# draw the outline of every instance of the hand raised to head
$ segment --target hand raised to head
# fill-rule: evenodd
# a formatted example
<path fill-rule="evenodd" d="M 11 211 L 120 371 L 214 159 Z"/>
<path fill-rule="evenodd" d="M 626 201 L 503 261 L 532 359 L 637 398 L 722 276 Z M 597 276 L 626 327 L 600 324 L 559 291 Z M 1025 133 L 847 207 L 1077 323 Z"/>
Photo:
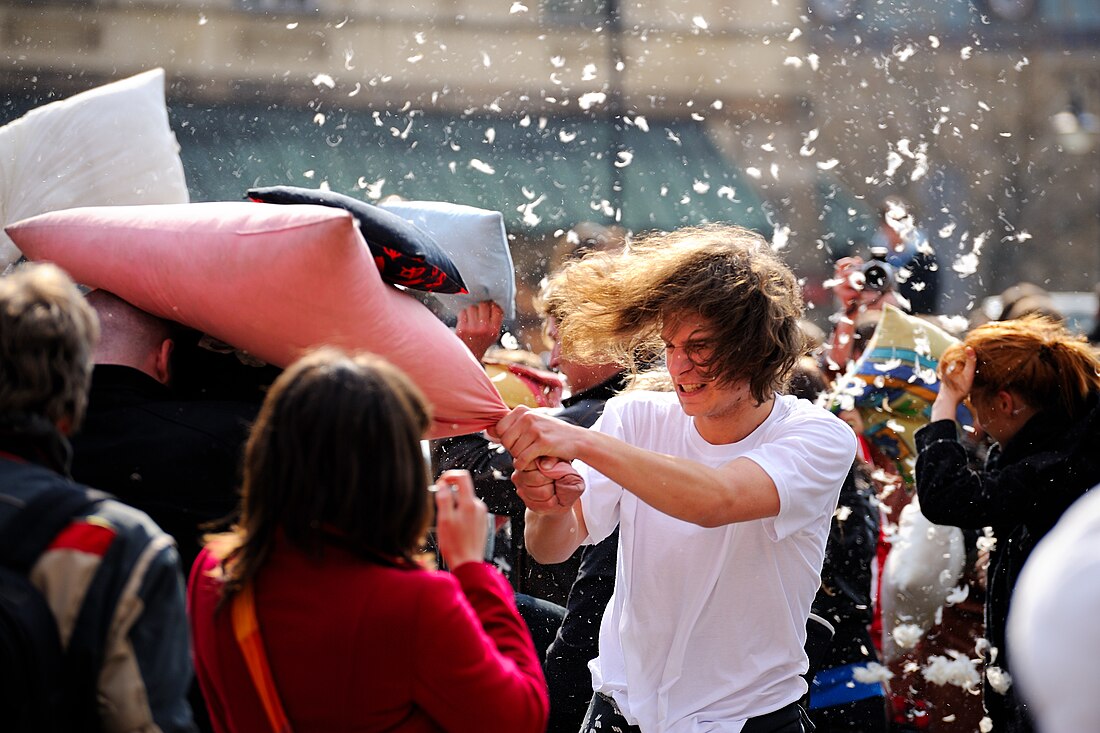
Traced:
<path fill-rule="evenodd" d="M 940 394 L 947 392 L 956 402 L 961 401 L 968 396 L 972 389 L 976 372 L 976 353 L 972 347 L 967 346 L 964 350 L 964 357 L 962 361 L 955 361 L 942 365 L 940 372 L 941 383 L 940 388 Z"/>

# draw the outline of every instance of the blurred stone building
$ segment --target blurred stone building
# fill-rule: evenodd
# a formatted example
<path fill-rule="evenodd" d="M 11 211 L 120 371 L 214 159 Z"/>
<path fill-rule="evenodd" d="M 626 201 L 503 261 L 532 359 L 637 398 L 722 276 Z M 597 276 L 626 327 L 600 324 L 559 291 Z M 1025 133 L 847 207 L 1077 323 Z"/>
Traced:
<path fill-rule="evenodd" d="M 900 193 L 910 201 L 941 261 L 945 311 L 964 313 L 974 300 L 1024 278 L 1058 291 L 1092 289 L 1100 269 L 1100 129 L 1100 5 L 1091 0 L 776 0 L 732 3 L 715 0 L 427 0 L 410 4 L 363 0 L 86 0 L 80 2 L 9 0 L 0 6 L 0 123 L 35 106 L 157 65 L 167 69 L 169 107 L 194 200 L 238 200 L 251 185 L 323 185 L 371 200 L 388 195 L 454 201 L 501 210 L 508 220 L 518 272 L 530 289 L 545 272 L 553 243 L 581 221 L 619 223 L 635 231 L 717 220 L 742 223 L 771 237 L 804 276 L 809 299 L 829 310 L 822 284 L 838 255 L 864 253 L 884 196 Z"/>

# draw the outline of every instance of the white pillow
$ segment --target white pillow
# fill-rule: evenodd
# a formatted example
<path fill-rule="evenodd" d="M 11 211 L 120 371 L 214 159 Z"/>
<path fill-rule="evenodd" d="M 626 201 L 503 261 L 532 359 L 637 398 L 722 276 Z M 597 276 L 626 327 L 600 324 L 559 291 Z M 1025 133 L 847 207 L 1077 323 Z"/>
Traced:
<path fill-rule="evenodd" d="M 468 305 L 491 299 L 503 309 L 506 320 L 515 317 L 515 274 L 502 213 L 446 202 L 414 201 L 395 201 L 380 204 L 380 207 L 406 219 L 430 234 L 452 259 L 460 272 L 469 294 L 457 295 L 434 293 L 426 294 L 424 298 L 435 300 L 452 319 Z"/>
<path fill-rule="evenodd" d="M 0 226 L 45 212 L 84 206 L 173 203 L 187 203 L 189 199 L 178 144 L 169 125 L 164 93 L 165 71 L 159 68 L 34 109 L 22 117 L 0 128 Z M 22 255 L 11 239 L 0 231 L 0 272 Z"/>

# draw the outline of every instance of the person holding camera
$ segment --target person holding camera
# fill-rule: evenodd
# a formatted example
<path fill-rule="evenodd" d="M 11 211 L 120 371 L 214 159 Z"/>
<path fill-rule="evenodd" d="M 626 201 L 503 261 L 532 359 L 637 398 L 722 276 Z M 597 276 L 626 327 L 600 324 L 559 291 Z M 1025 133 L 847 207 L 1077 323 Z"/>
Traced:
<path fill-rule="evenodd" d="M 215 731 L 519 731 L 543 733 L 549 706 L 545 680 L 530 636 L 518 612 L 507 580 L 483 559 L 487 528 L 487 508 L 476 496 L 468 471 L 448 471 L 432 489 L 419 442 L 429 426 L 429 405 L 406 375 L 380 358 L 327 348 L 314 352 L 289 367 L 272 385 L 246 445 L 240 519 L 230 532 L 209 538 L 192 571 L 188 594 L 195 666 Z M 451 573 L 425 570 L 418 559 L 434 506 L 437 541 Z"/>
<path fill-rule="evenodd" d="M 880 223 L 871 240 L 872 252 L 879 250 L 885 255 L 882 259 L 893 268 L 895 279 L 894 290 L 898 292 L 906 310 L 914 314 L 927 315 L 936 313 L 939 299 L 939 262 L 924 230 L 917 224 L 913 205 L 901 196 L 892 195 L 885 198 L 880 208 Z"/>
<path fill-rule="evenodd" d="M 843 373 L 850 362 L 857 360 L 875 328 L 886 303 L 905 310 L 896 293 L 895 269 L 888 263 L 885 249 L 876 247 L 871 250 L 871 259 L 865 261 L 858 256 L 846 257 L 837 261 L 834 268 L 834 276 L 830 283 L 840 306 L 832 318 L 835 324 L 826 349 L 825 368 L 831 376 Z"/>

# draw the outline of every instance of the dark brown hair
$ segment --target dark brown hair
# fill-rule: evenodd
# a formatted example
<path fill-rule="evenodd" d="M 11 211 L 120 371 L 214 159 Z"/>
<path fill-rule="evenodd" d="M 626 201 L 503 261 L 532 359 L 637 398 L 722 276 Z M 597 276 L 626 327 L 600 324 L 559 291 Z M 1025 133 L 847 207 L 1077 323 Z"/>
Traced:
<path fill-rule="evenodd" d="M 1072 418 L 1079 417 L 1090 392 L 1100 389 L 1100 361 L 1083 337 L 1072 336 L 1062 324 L 1044 316 L 1032 315 L 1019 319 L 986 323 L 970 331 L 962 344 L 954 344 L 943 353 L 940 366 L 941 373 L 950 368 L 962 368 L 965 346 L 975 349 L 977 360 L 975 376 L 971 394 L 986 398 L 1001 390 L 1017 393 L 1029 406 L 1044 410 L 1058 410 Z"/>
<path fill-rule="evenodd" d="M 809 356 L 804 356 L 799 358 L 792 372 L 787 389 L 787 393 L 799 398 L 815 403 L 829 388 L 828 379 L 816 360 Z"/>
<path fill-rule="evenodd" d="M 326 544 L 338 545 L 367 560 L 398 564 L 411 563 L 430 521 L 429 474 L 419 442 L 430 424 L 429 406 L 421 393 L 403 373 L 382 359 L 371 355 L 351 355 L 326 347 L 307 355 L 291 366 L 274 382 L 252 429 L 245 452 L 240 522 L 230 537 L 214 538 L 229 546 L 213 550 L 226 559 L 224 600 L 254 578 L 267 558 L 280 530 L 288 542 L 304 551 L 319 555 Z"/>
<path fill-rule="evenodd" d="M 776 256 L 762 236 L 738 226 L 710 225 L 644 236 L 621 255 L 594 253 L 564 269 L 554 282 L 554 298 L 573 304 L 558 327 L 564 349 L 581 363 L 618 363 L 636 372 L 639 364 L 656 362 L 664 348 L 660 333 L 665 324 L 691 313 L 704 317 L 713 329 L 712 340 L 717 346 L 712 359 L 698 365 L 721 383 L 747 380 L 753 398 L 760 403 L 783 388 L 796 359 L 806 352 L 807 341 L 798 323 L 803 311 L 801 292 L 792 271 Z"/>

